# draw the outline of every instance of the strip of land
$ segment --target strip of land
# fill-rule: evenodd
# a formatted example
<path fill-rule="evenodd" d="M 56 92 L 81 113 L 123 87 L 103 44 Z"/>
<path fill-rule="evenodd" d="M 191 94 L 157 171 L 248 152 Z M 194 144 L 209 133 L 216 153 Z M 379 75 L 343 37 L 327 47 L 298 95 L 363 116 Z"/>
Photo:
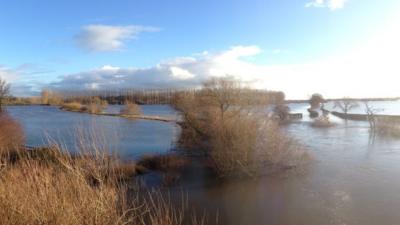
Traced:
<path fill-rule="evenodd" d="M 153 115 L 131 115 L 112 113 L 89 113 L 84 111 L 78 110 L 71 110 L 60 107 L 62 108 L 59 109 L 65 111 L 70 112 L 83 113 L 92 115 L 105 116 L 119 117 L 129 119 L 134 119 L 151 120 L 165 122 L 178 122 L 176 118 L 172 118 Z"/>

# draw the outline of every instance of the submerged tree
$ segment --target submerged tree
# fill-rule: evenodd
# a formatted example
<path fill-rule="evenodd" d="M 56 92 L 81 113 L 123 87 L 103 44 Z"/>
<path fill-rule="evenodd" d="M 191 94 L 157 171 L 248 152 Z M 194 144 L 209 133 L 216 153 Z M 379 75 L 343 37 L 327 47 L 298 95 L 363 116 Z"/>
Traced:
<path fill-rule="evenodd" d="M 364 101 L 365 111 L 365 112 L 367 116 L 367 120 L 369 124 L 370 128 L 370 131 L 374 134 L 375 134 L 376 128 L 376 112 L 377 114 L 380 110 L 373 107 L 368 101 Z"/>
<path fill-rule="evenodd" d="M 321 104 L 325 102 L 325 101 L 322 95 L 317 93 L 313 94 L 309 100 L 309 102 L 311 106 L 312 109 L 319 108 Z"/>
<path fill-rule="evenodd" d="M 5 99 L 9 96 L 10 92 L 10 84 L 8 84 L 6 80 L 0 77 L 0 112 L 4 111 L 3 110 L 3 104 Z"/>
<path fill-rule="evenodd" d="M 346 114 L 351 110 L 359 106 L 357 102 L 347 97 L 342 98 L 344 99 L 335 102 L 334 108 L 338 108 L 345 114 Z"/>

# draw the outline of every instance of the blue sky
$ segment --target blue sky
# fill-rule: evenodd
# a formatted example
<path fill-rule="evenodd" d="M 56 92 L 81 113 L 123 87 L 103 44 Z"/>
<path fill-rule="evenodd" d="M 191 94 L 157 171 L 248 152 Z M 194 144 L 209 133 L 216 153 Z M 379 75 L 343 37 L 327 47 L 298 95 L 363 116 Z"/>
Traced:
<path fill-rule="evenodd" d="M 399 46 L 394 38 L 398 33 L 400 2 L 396 0 L 279 0 L 274 1 L 262 0 L 225 0 L 215 1 L 207 0 L 197 1 L 177 0 L 163 1 L 159 0 L 125 1 L 58 1 L 44 0 L 8 1 L 0 0 L 0 75 L 11 82 L 15 95 L 29 95 L 37 93 L 42 87 L 70 89 L 93 88 L 192 86 L 211 76 L 232 75 L 249 82 L 257 83 L 259 88 L 278 89 L 285 91 L 292 98 L 303 98 L 317 91 L 332 97 L 343 95 L 361 96 L 372 95 L 400 95 L 395 86 L 371 93 L 369 86 L 356 92 L 351 86 L 341 88 L 342 94 L 324 83 L 332 77 L 332 67 L 343 76 L 356 80 L 365 77 L 369 80 L 377 78 L 382 72 L 377 69 L 385 67 L 390 73 L 381 85 L 389 84 L 397 73 L 390 59 L 381 62 L 382 57 L 394 57 Z M 380 62 L 371 69 L 365 66 L 366 62 Z M 301 87 L 293 87 L 292 81 L 305 82 Z M 386 51 L 376 46 L 381 42 L 386 43 Z"/>

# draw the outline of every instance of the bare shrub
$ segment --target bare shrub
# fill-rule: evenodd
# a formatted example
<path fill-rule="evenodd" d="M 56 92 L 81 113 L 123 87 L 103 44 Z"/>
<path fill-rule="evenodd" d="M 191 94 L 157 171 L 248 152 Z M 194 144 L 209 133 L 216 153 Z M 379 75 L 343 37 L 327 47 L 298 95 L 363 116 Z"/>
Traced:
<path fill-rule="evenodd" d="M 124 108 L 121 109 L 120 114 L 125 115 L 141 115 L 142 113 L 140 106 L 134 103 L 127 101 L 125 104 Z"/>
<path fill-rule="evenodd" d="M 9 95 L 10 93 L 10 89 L 11 87 L 9 83 L 7 83 L 7 81 L 1 77 L 0 78 L 0 112 L 4 111 L 3 110 L 3 104 L 5 103 L 6 99 Z"/>
<path fill-rule="evenodd" d="M 276 126 L 266 125 L 272 123 L 271 119 L 264 113 L 256 109 L 265 109 L 267 102 L 258 100 L 248 88 L 244 87 L 240 82 L 229 78 L 216 78 L 204 83 L 202 91 L 192 94 L 188 93 L 177 97 L 175 104 L 177 109 L 181 111 L 184 119 L 182 126 L 182 132 L 180 143 L 186 148 L 203 151 L 209 158 L 215 170 L 220 177 L 233 176 L 254 176 L 263 171 L 263 168 L 273 165 L 286 164 L 282 161 L 280 162 L 272 160 L 272 154 L 277 152 L 274 148 L 279 145 L 259 145 L 268 139 L 268 143 L 275 143 L 274 136 L 267 136 L 271 133 L 278 132 Z M 286 151 L 289 153 L 293 152 L 291 148 L 285 150 L 279 148 L 280 152 Z M 278 141 L 283 141 L 285 136 L 282 132 Z"/>
<path fill-rule="evenodd" d="M 0 153 L 2 154 L 9 151 L 13 151 L 17 150 L 22 147 L 25 143 L 25 137 L 24 132 L 20 124 L 16 121 L 10 116 L 6 113 L 2 112 L 4 113 L 0 113 Z"/>
<path fill-rule="evenodd" d="M 63 103 L 63 99 L 61 94 L 57 92 L 51 90 L 45 89 L 41 91 L 41 104 L 50 105 L 60 105 Z"/>
<path fill-rule="evenodd" d="M 96 114 L 101 113 L 106 109 L 108 105 L 107 101 L 102 100 L 98 97 L 95 97 L 91 99 L 90 103 L 86 106 L 85 111 L 92 114 Z"/>

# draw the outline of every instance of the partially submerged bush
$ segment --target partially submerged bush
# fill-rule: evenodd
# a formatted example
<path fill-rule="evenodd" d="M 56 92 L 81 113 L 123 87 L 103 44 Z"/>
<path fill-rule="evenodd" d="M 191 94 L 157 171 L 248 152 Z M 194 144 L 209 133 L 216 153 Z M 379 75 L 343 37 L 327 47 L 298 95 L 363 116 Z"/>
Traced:
<path fill-rule="evenodd" d="M 241 118 L 238 120 L 228 122 L 224 131 L 218 131 L 212 135 L 216 137 L 211 139 L 210 143 L 213 149 L 210 153 L 212 163 L 220 176 L 251 176 L 251 177 L 263 175 L 298 166 L 308 161 L 309 156 L 304 147 L 295 140 L 289 137 L 282 132 L 274 121 L 254 116 L 255 117 Z"/>
<path fill-rule="evenodd" d="M 142 113 L 140 106 L 134 103 L 128 102 L 126 102 L 124 108 L 121 109 L 120 114 L 125 115 L 141 115 Z"/>
<path fill-rule="evenodd" d="M 184 119 L 182 127 L 182 133 L 180 142 L 185 148 L 201 150 L 207 155 L 218 175 L 222 177 L 231 176 L 254 176 L 264 172 L 266 167 L 279 167 L 288 163 L 288 158 L 303 158 L 304 151 L 300 154 L 297 148 L 286 143 L 291 143 L 292 139 L 279 132 L 277 126 L 272 126 L 272 121 L 266 114 L 255 110 L 258 108 L 266 108 L 265 102 L 254 102 L 251 95 L 246 95 L 250 92 L 238 82 L 232 79 L 218 78 L 205 83 L 201 92 L 192 95 L 187 93 L 183 96 L 179 96 L 176 100 L 176 108 L 181 111 Z M 279 139 L 273 139 L 279 137 L 270 134 L 280 133 Z"/>

